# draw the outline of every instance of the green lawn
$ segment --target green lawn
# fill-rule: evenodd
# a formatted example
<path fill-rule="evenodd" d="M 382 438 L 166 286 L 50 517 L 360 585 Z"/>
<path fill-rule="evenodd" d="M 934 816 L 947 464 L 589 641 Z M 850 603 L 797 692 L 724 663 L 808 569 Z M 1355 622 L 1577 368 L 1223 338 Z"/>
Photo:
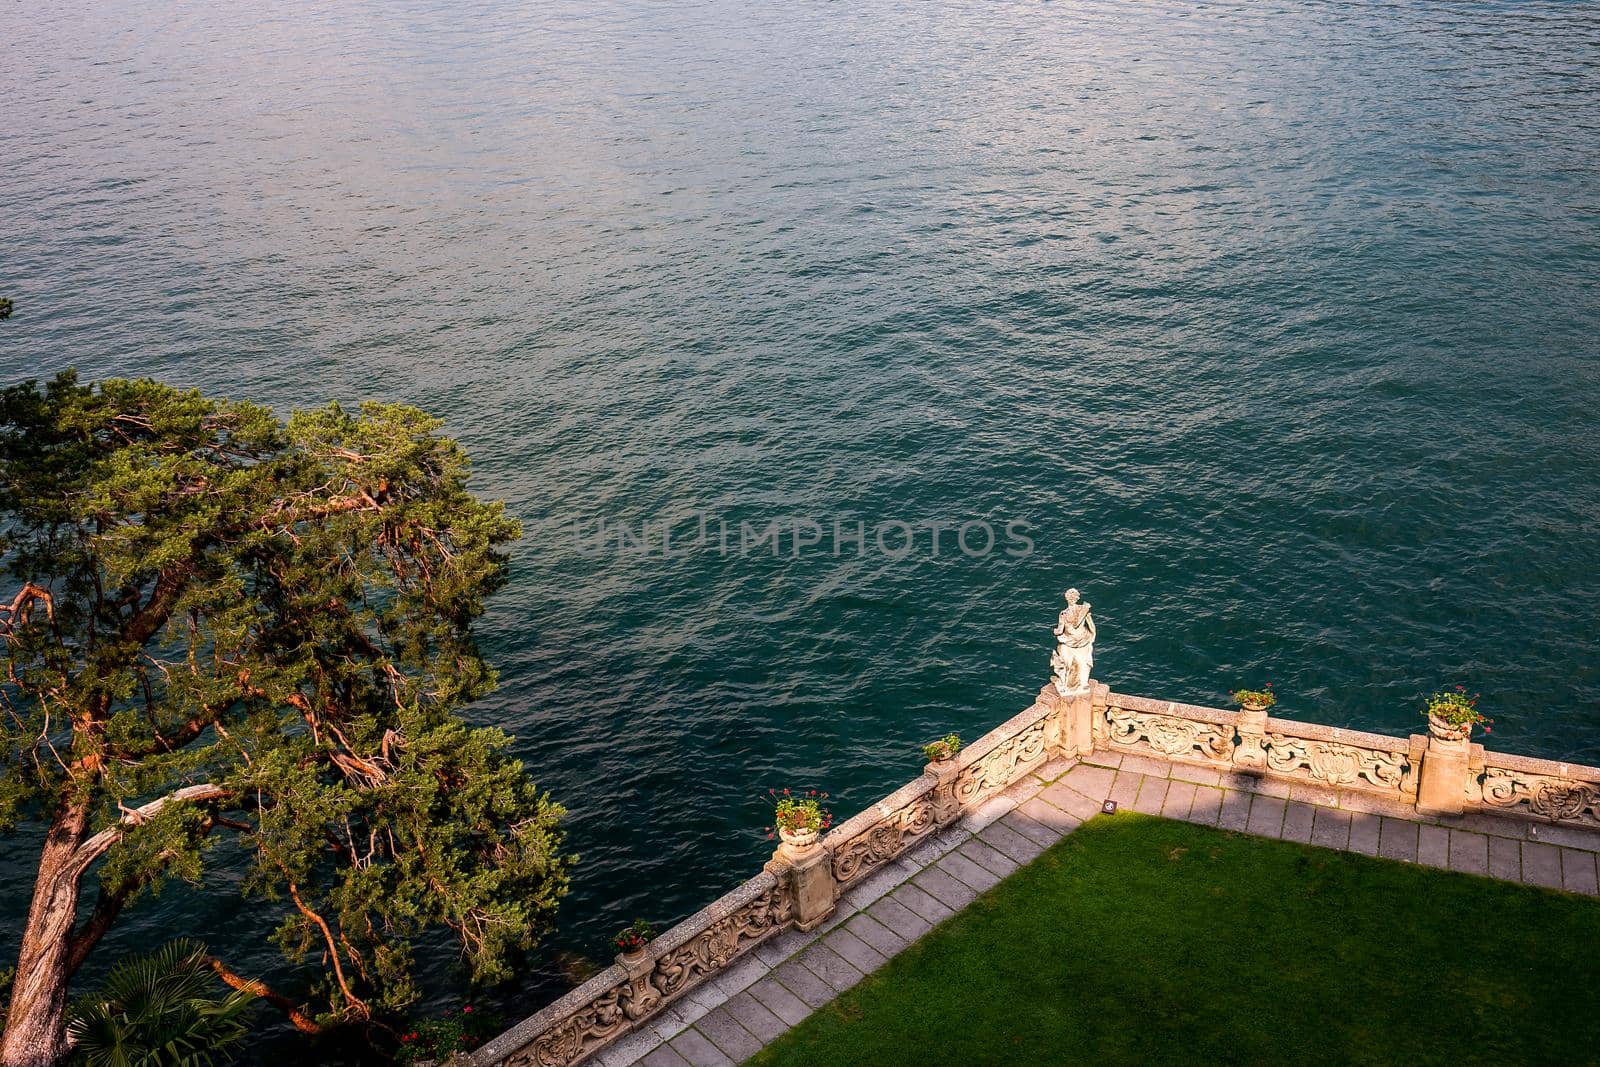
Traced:
<path fill-rule="evenodd" d="M 1600 901 L 1130 814 L 1092 820 L 761 1053 L 752 1064 L 809 1067 L 968 1064 L 1504 1064 L 1600 1062 Z"/>

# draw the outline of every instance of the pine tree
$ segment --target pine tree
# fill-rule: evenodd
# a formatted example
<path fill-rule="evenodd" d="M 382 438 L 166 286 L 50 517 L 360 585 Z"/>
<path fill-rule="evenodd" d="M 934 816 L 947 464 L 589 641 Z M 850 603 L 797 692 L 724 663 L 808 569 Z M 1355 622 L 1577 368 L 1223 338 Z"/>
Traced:
<path fill-rule="evenodd" d="M 229 984 L 267 998 L 304 1031 L 399 1011 L 416 998 L 413 945 L 428 930 L 449 930 L 477 980 L 498 980 L 550 924 L 572 859 L 561 852 L 560 809 L 528 779 L 500 730 L 469 726 L 458 713 L 496 681 L 472 636 L 486 596 L 505 583 L 506 546 L 519 532 L 500 504 L 478 501 L 466 490 L 467 459 L 433 419 L 410 407 L 374 404 L 299 412 L 283 423 L 261 406 L 216 400 L 147 380 L 83 385 L 69 372 L 43 387 L 31 382 L 0 392 L 0 563 L 13 586 L 0 601 L 0 829 L 38 841 L 37 874 L 0 1053 L 4 1067 L 55 1063 L 64 1053 L 68 981 L 125 908 L 172 877 L 202 884 L 225 850 L 242 850 L 249 867 L 242 891 L 281 917 L 274 939 L 310 978 L 298 997 L 240 976 L 220 957 L 210 963 Z M 97 897 L 78 914 L 85 878 Z"/>

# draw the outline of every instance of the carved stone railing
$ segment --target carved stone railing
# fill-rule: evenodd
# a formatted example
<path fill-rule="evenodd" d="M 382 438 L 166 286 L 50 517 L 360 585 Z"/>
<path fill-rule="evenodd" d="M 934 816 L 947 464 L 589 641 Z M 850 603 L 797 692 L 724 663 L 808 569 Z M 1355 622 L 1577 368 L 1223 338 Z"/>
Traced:
<path fill-rule="evenodd" d="M 1473 745 L 1467 788 L 1467 805 L 1496 813 L 1600 830 L 1600 768 L 1569 764 L 1507 754 L 1486 752 Z"/>
<path fill-rule="evenodd" d="M 1262 743 L 1266 773 L 1272 777 L 1303 781 L 1327 788 L 1368 792 L 1406 804 L 1415 804 L 1423 746 L 1421 738 L 1405 739 L 1290 720 L 1268 719 Z"/>
<path fill-rule="evenodd" d="M 831 852 L 832 876 L 838 886 L 845 887 L 898 857 L 939 826 L 936 809 L 937 775 L 925 774 L 869 808 L 835 827 L 824 842 Z"/>
<path fill-rule="evenodd" d="M 472 1064 L 512 1067 L 572 1067 L 659 1014 L 664 1008 L 768 938 L 787 928 L 811 930 L 831 916 L 843 891 L 987 801 L 1060 751 L 1060 716 L 1068 705 L 1047 688 L 1035 704 L 962 749 L 954 758 L 928 765 L 920 776 L 833 829 L 816 844 L 804 848 L 782 844 L 761 874 L 651 942 L 636 962 L 623 957 L 589 981 L 479 1049 L 471 1058 Z M 1087 712 L 1087 694 L 1078 701 Z"/>
<path fill-rule="evenodd" d="M 1231 769 L 1234 764 L 1237 713 L 1122 694 L 1108 693 L 1105 707 L 1094 723 L 1094 746 L 1112 751 L 1136 753 L 1159 759 L 1214 767 L 1220 770 Z"/>

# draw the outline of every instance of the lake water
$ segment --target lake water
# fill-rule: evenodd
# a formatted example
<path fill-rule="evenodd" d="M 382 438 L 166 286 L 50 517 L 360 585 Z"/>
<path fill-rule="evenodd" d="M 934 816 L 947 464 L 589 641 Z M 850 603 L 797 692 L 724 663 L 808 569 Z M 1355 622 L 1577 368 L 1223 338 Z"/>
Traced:
<path fill-rule="evenodd" d="M 513 578 L 481 628 L 504 685 L 471 716 L 507 727 L 538 780 L 566 804 L 580 865 L 553 945 L 603 958 L 609 933 L 638 915 L 669 923 L 759 869 L 770 786 L 825 787 L 843 818 L 918 772 L 918 743 L 952 728 L 970 739 L 1027 705 L 1047 676 L 1051 629 L 1064 587 L 1082 587 L 1098 618 L 1097 676 L 1122 691 L 1217 704 L 1231 687 L 1272 680 L 1287 716 L 1389 733 L 1417 731 L 1421 695 L 1457 680 L 1481 691 L 1501 749 L 1600 763 L 1600 424 L 1600 4 L 793 3 L 268 2 L 22 5 L 9 13 L 0 78 L 0 290 L 18 309 L 0 329 L 0 377 L 147 375 L 288 409 L 338 399 L 408 400 L 441 415 L 477 461 L 477 490 L 506 500 L 526 526 Z M 100 960 L 183 928 L 250 968 L 276 958 L 241 932 L 262 926 L 224 890 L 208 897 L 175 891 L 128 914 Z M 574 533 L 695 513 L 730 523 L 732 545 L 652 553 L 585 552 Z M 800 519 L 827 529 L 820 547 L 738 552 L 738 526 Z M 982 522 L 1000 535 L 987 556 L 924 533 L 900 559 L 901 524 Z M 6 956 L 27 900 L 31 841 L 4 845 Z M 507 1001 L 518 1014 L 560 988 L 546 971 Z M 867 552 L 832 542 L 832 521 L 868 530 Z M 1027 522 L 1032 554 L 1006 554 L 1005 522 Z"/>

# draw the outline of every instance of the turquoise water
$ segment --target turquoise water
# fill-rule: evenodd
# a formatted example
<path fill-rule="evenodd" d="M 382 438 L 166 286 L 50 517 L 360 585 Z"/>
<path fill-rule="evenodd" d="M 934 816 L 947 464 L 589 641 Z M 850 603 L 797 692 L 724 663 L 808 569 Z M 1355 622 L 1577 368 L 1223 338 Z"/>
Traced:
<path fill-rule="evenodd" d="M 1123 691 L 1218 704 L 1231 686 L 1272 680 L 1289 716 L 1398 734 L 1419 728 L 1418 697 L 1457 679 L 1483 692 L 1499 748 L 1600 764 L 1600 671 L 1593 656 L 1600 577 L 1600 4 L 736 4 L 412 3 L 60 4 L 8 19 L 0 148 L 0 288 L 19 310 L 0 330 L 0 376 L 7 382 L 74 364 L 87 376 L 148 374 L 279 407 L 375 397 L 437 411 L 477 460 L 477 489 L 506 500 L 527 526 L 512 581 L 482 628 L 504 684 L 473 716 L 507 726 L 537 778 L 571 808 L 571 843 L 584 856 L 555 943 L 599 957 L 611 930 L 639 915 L 670 922 L 754 872 L 766 852 L 764 791 L 775 784 L 825 787 L 844 817 L 917 772 L 916 744 L 950 728 L 972 738 L 1025 706 L 1047 677 L 1051 627 L 1065 586 L 1081 586 L 1099 621 L 1096 675 Z M 1029 522 L 1032 555 L 932 553 L 788 552 L 583 553 L 571 527 L 663 520 L 696 509 L 732 522 Z M 254 966 L 274 958 L 239 935 L 255 922 L 223 895 L 169 894 L 129 914 L 102 959 L 182 925 Z M 3 914 L 25 909 L 27 847 L 6 844 Z M 533 1008 L 559 985 L 541 977 L 508 999 L 513 1012 Z"/>

